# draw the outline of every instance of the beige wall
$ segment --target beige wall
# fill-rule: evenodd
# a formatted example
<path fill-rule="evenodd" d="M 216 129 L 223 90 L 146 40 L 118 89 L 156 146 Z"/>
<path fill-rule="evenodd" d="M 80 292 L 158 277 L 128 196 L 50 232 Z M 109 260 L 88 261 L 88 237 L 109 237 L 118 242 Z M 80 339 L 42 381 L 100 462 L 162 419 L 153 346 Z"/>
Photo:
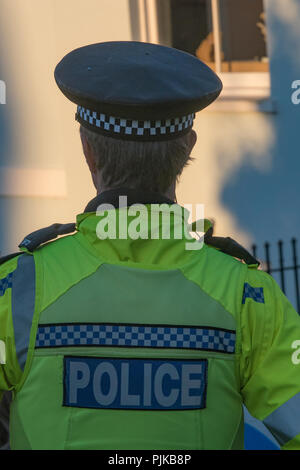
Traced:
<path fill-rule="evenodd" d="M 220 236 L 229 236 L 248 246 L 254 241 L 250 234 L 244 231 L 235 217 L 223 203 L 222 192 L 226 184 L 237 177 L 235 171 L 245 164 L 256 169 L 260 173 L 267 174 L 271 166 L 270 149 L 274 140 L 273 130 L 268 115 L 261 113 L 222 113 L 212 112 L 207 109 L 197 114 L 194 127 L 197 134 L 197 142 L 193 152 L 194 161 L 184 172 L 178 190 L 178 201 L 194 204 L 201 203 L 205 204 L 205 217 L 215 221 L 215 231 Z M 249 188 L 249 199 L 243 201 L 246 208 L 251 205 L 251 191 L 256 188 Z"/>
<path fill-rule="evenodd" d="M 11 131 L 10 148 L 6 150 L 0 147 L 0 215 L 5 221 L 5 229 L 0 232 L 0 252 L 12 251 L 25 234 L 55 222 L 71 222 L 95 194 L 81 150 L 77 124 L 74 119 L 75 105 L 69 102 L 58 90 L 53 77 L 54 66 L 69 51 L 84 44 L 113 40 L 138 40 L 140 33 L 137 21 L 131 21 L 131 15 L 138 4 L 137 0 L 0 0 L 0 79 L 5 79 L 7 88 L 7 104 L 0 107 L 1 117 L 5 119 Z M 234 180 L 239 169 L 246 164 L 260 175 L 268 175 L 273 164 L 271 150 L 274 143 L 274 119 L 267 114 L 257 112 L 231 113 L 203 111 L 197 115 L 195 124 L 198 140 L 193 154 L 195 161 L 183 174 L 178 190 L 179 203 L 205 203 L 205 215 L 217 221 L 216 227 L 218 235 L 228 235 L 248 245 L 254 238 L 241 227 L 239 219 L 223 204 L 222 191 L 228 182 Z M 244 200 L 245 213 L 251 208 L 252 200 Z M 288 142 L 283 140 L 276 147 L 287 149 Z M 255 196 L 255 187 L 249 189 L 250 198 Z M 277 121 L 279 129 L 281 125 L 280 114 Z M 284 4 L 284 0 L 276 0 L 277 4 Z M 258 226 L 256 216 L 252 226 Z"/>
<path fill-rule="evenodd" d="M 23 236 L 34 230 L 48 225 L 54 222 L 72 222 L 76 214 L 84 210 L 85 205 L 95 194 L 81 150 L 77 124 L 74 119 L 75 105 L 67 101 L 57 88 L 53 76 L 54 67 L 64 55 L 74 48 L 91 43 L 114 40 L 131 40 L 128 0 L 0 0 L 0 79 L 5 79 L 7 90 L 7 105 L 1 105 L 0 113 L 11 130 L 10 149 L 1 149 L 0 158 L 0 202 L 6 221 L 5 230 L 1 229 L 0 242 L 0 251 L 5 252 L 14 249 Z M 45 187 L 46 180 L 51 181 L 50 187 Z"/>

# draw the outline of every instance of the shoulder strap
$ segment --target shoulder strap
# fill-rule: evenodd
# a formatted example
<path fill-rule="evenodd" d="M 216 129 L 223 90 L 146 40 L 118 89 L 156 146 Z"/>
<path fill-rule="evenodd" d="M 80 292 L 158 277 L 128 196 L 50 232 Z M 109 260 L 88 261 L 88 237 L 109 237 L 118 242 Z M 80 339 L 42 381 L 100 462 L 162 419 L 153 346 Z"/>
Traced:
<path fill-rule="evenodd" d="M 36 231 L 26 236 L 23 240 L 19 245 L 19 248 L 25 248 L 30 252 L 32 252 L 42 244 L 50 241 L 57 238 L 60 235 L 64 235 L 72 233 L 76 230 L 76 223 L 62 224 L 56 223 L 50 226 Z"/>
<path fill-rule="evenodd" d="M 204 237 L 204 242 L 208 245 L 212 246 L 218 249 L 224 253 L 244 261 L 248 265 L 257 265 L 257 268 L 261 263 L 242 246 L 230 237 L 213 237 L 213 226 L 211 226 L 205 234 Z"/>
<path fill-rule="evenodd" d="M 0 266 L 11 259 L 12 259 L 22 254 L 25 254 L 22 252 L 18 252 L 14 253 L 4 256 L 0 258 Z"/>

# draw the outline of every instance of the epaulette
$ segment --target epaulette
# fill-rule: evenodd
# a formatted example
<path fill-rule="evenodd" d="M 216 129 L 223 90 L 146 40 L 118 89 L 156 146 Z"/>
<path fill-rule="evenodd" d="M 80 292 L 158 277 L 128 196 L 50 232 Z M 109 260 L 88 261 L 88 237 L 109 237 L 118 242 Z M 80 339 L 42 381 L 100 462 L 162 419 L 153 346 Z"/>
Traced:
<path fill-rule="evenodd" d="M 248 265 L 257 265 L 257 268 L 261 263 L 250 253 L 242 246 L 230 237 L 213 237 L 213 225 L 207 231 L 204 236 L 204 243 L 218 249 L 222 252 L 244 261 Z"/>
<path fill-rule="evenodd" d="M 26 251 L 32 252 L 36 249 L 41 245 L 55 239 L 60 235 L 66 235 L 71 233 L 76 230 L 76 223 L 62 224 L 56 223 L 50 226 L 36 231 L 26 236 L 23 240 L 19 245 L 20 250 L 26 248 Z"/>

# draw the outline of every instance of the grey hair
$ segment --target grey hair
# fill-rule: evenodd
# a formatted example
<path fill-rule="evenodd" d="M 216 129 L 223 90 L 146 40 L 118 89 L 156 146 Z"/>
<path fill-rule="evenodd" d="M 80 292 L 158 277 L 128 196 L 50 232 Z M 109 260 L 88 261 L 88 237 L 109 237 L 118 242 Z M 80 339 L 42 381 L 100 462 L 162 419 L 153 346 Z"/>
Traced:
<path fill-rule="evenodd" d="M 92 149 L 96 159 L 97 168 L 102 172 L 102 179 L 105 186 L 111 188 L 125 187 L 137 189 L 143 189 L 163 193 L 171 186 L 173 182 L 178 180 L 184 168 L 193 160 L 190 156 L 189 133 L 185 135 L 175 139 L 164 141 L 150 141 L 142 142 L 121 140 L 102 135 L 94 132 L 80 125 L 80 133 L 85 136 Z"/>

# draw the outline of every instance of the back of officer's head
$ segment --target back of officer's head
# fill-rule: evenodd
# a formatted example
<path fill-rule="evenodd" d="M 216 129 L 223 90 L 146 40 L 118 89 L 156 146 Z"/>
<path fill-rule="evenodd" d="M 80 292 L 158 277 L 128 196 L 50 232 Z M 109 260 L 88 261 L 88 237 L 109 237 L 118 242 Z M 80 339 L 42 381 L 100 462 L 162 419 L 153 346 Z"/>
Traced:
<path fill-rule="evenodd" d="M 92 153 L 95 160 L 97 170 L 101 175 L 101 181 L 103 186 L 110 189 L 121 187 L 134 188 L 138 188 L 163 193 L 173 184 L 177 181 L 184 168 L 192 159 L 190 155 L 196 140 L 196 135 L 193 130 L 188 133 L 177 138 L 161 141 L 131 141 L 118 139 L 106 136 L 92 131 L 80 125 L 80 131 L 84 152 L 87 160 L 92 157 L 86 153 Z"/>
<path fill-rule="evenodd" d="M 134 41 L 110 41 L 81 47 L 70 52 L 60 61 L 55 70 L 56 83 L 67 98 L 77 104 L 76 120 L 80 123 L 83 148 L 97 190 L 111 189 L 123 187 L 148 190 L 163 193 L 173 186 L 190 159 L 190 154 L 196 140 L 196 135 L 192 128 L 196 112 L 201 111 L 214 101 L 221 92 L 222 84 L 220 80 L 210 68 L 196 57 L 180 50 L 161 45 Z"/>

